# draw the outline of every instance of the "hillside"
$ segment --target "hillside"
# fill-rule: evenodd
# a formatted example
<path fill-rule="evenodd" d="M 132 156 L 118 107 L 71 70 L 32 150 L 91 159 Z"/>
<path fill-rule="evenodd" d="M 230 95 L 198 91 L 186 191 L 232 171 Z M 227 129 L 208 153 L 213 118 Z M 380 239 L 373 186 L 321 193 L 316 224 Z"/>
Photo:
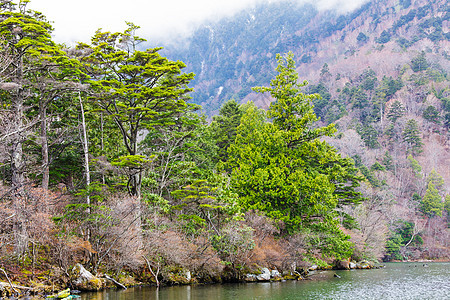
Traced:
<path fill-rule="evenodd" d="M 272 100 L 269 96 L 251 92 L 253 86 L 267 86 L 273 75 L 275 53 L 295 53 L 300 80 L 309 80 L 308 92 L 321 94 L 322 99 L 314 102 L 316 114 L 321 118 L 321 125 L 336 123 L 339 132 L 334 139 L 327 140 L 345 155 L 353 158 L 368 182 L 363 191 L 369 201 L 354 214 L 361 224 L 361 247 L 373 249 L 375 255 L 382 256 L 383 250 L 375 247 L 387 241 L 393 248 L 391 257 L 440 257 L 449 255 L 449 232 L 444 216 L 426 214 L 423 201 L 435 176 L 443 180 L 438 189 L 440 206 L 450 191 L 450 153 L 449 149 L 450 95 L 449 85 L 450 55 L 450 6 L 446 0 L 422 1 L 372 0 L 353 12 L 341 15 L 333 11 L 319 11 L 312 5 L 300 5 L 295 2 L 279 2 L 259 6 L 230 18 L 206 25 L 198 30 L 183 49 L 167 49 L 168 54 L 181 58 L 195 74 L 193 101 L 202 105 L 207 115 L 214 115 L 225 101 L 233 99 L 241 103 L 252 101 L 261 108 L 267 108 Z M 421 236 L 422 242 L 414 245 L 415 234 Z M 413 127 L 415 131 L 414 136 L 408 139 L 408 133 Z"/>
<path fill-rule="evenodd" d="M 396 67 L 405 63 L 418 51 L 425 50 L 445 68 L 449 67 L 447 46 L 449 39 L 449 20 L 448 5 L 444 0 L 428 1 L 383 1 L 369 2 L 355 11 L 340 16 L 335 11 L 319 11 L 310 4 L 300 5 L 294 1 L 278 2 L 258 6 L 248 11 L 244 11 L 234 17 L 205 25 L 194 33 L 193 37 L 186 41 L 185 46 L 174 49 L 169 47 L 165 50 L 169 57 L 175 57 L 185 62 L 189 70 L 197 74 L 192 86 L 195 90 L 194 101 L 204 106 L 205 111 L 209 114 L 217 113 L 220 104 L 231 98 L 243 103 L 255 96 L 251 95 L 251 87 L 259 85 L 267 85 L 273 72 L 275 54 L 292 51 L 297 59 L 300 76 L 311 81 L 317 80 L 320 69 L 325 62 L 331 67 L 336 67 L 342 75 L 356 74 L 368 66 L 387 75 L 395 71 Z M 257 99 L 266 105 L 268 100 Z"/>

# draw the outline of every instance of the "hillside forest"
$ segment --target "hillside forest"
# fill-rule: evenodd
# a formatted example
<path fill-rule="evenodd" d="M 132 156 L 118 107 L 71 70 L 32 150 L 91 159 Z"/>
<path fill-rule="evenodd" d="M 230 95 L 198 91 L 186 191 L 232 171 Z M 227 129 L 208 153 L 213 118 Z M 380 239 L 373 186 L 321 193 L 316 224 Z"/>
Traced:
<path fill-rule="evenodd" d="M 216 115 L 203 115 L 192 84 L 197 79 L 184 62 L 163 57 L 161 47 L 146 48 L 147 41 L 137 35 L 139 26 L 129 22 L 124 32 L 97 31 L 90 42 L 81 42 L 72 48 L 52 41 L 52 26 L 43 13 L 27 9 L 28 1 L 1 0 L 0 5 L 0 269 L 0 277 L 28 286 L 49 288 L 69 286 L 74 265 L 80 263 L 94 274 L 108 274 L 125 284 L 236 281 L 263 266 L 281 271 L 298 272 L 312 265 L 325 267 L 343 260 L 385 260 L 448 259 L 450 200 L 448 182 L 448 136 L 450 105 L 447 68 L 434 55 L 445 48 L 409 52 L 391 74 L 370 66 L 344 73 L 338 62 L 322 63 L 311 75 L 311 85 L 298 75 L 304 59 L 294 51 L 281 52 L 268 58 L 272 75 L 267 82 L 253 86 L 250 94 L 221 102 Z M 390 41 L 378 40 L 378 51 L 392 51 Z M 445 36 L 440 35 L 431 43 L 446 43 Z M 345 65 L 360 59 L 355 51 Z M 368 41 L 361 36 L 359 43 L 367 46 Z M 448 9 L 444 18 L 448 22 Z"/>

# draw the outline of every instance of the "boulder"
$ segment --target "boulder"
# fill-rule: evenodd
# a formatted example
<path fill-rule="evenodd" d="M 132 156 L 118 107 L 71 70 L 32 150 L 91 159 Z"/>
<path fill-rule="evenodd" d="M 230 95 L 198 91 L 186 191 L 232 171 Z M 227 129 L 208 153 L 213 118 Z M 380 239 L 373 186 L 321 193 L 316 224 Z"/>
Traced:
<path fill-rule="evenodd" d="M 85 269 L 82 265 L 77 263 L 72 270 L 72 283 L 73 287 L 79 290 L 86 291 L 97 291 L 102 289 L 106 287 L 105 279 L 98 278 Z"/>
<path fill-rule="evenodd" d="M 245 279 L 244 277 L 244 281 L 249 282 L 256 282 L 257 280 L 257 276 L 254 274 L 246 274 Z"/>
<path fill-rule="evenodd" d="M 281 273 L 277 270 L 271 270 L 270 275 L 271 273 L 271 278 L 274 279 L 278 279 L 282 278 L 282 277 Z"/>
<path fill-rule="evenodd" d="M 350 262 L 347 260 L 342 260 L 338 261 L 336 265 L 337 269 L 349 270 L 350 268 Z"/>
<path fill-rule="evenodd" d="M 309 270 L 307 271 L 314 271 L 318 270 L 318 266 L 317 265 L 313 265 L 307 269 Z"/>
<path fill-rule="evenodd" d="M 369 269 L 373 268 L 373 264 L 367 261 L 367 260 L 363 260 L 359 262 L 356 265 L 357 268 L 360 269 Z"/>
<path fill-rule="evenodd" d="M 356 269 L 357 266 L 355 262 L 350 262 L 349 265 L 350 269 Z"/>
<path fill-rule="evenodd" d="M 191 281 L 192 278 L 191 273 L 188 269 L 185 273 L 185 277 L 187 281 Z"/>
<path fill-rule="evenodd" d="M 268 268 L 262 268 L 261 270 L 261 274 L 257 275 L 257 280 L 260 281 L 270 281 L 271 277 L 271 273 Z"/>

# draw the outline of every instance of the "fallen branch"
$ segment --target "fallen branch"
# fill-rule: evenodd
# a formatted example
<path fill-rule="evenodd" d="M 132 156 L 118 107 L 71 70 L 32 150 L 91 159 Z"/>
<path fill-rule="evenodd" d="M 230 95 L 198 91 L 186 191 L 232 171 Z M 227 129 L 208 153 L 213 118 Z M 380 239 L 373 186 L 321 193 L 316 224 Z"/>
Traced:
<path fill-rule="evenodd" d="M 115 284 L 121 288 L 126 290 L 127 289 L 124 285 L 112 278 L 107 275 L 104 275 L 104 279 L 105 277 L 106 279 L 111 281 Z"/>
<path fill-rule="evenodd" d="M 7 279 L 12 290 L 16 293 L 18 293 L 18 292 L 13 286 L 7 274 L 4 269 L 0 268 L 0 269 L 4 274 Z"/>

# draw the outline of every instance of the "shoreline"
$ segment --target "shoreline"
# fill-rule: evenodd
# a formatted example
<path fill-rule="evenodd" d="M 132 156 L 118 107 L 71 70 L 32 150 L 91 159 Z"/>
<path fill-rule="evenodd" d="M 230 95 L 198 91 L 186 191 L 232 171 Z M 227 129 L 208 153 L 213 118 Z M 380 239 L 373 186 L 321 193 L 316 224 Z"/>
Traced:
<path fill-rule="evenodd" d="M 246 274 L 235 280 L 218 280 L 200 281 L 194 277 L 189 280 L 167 281 L 161 283 L 160 288 L 187 285 L 206 285 L 229 284 L 239 284 L 273 282 L 298 281 L 316 281 L 327 280 L 333 277 L 337 277 L 335 271 L 352 270 L 366 270 L 377 269 L 386 267 L 385 263 L 403 264 L 416 263 L 449 263 L 450 259 L 440 259 L 436 260 L 424 260 L 396 261 L 384 262 L 370 265 L 370 267 L 346 268 L 341 268 L 335 267 L 321 268 L 314 266 L 304 270 L 303 275 L 299 273 L 288 272 L 272 277 L 262 277 L 263 273 L 258 275 L 257 280 L 248 280 L 249 276 L 255 274 Z M 104 285 L 95 289 L 80 290 L 73 286 L 73 282 L 68 282 L 67 286 L 50 286 L 34 282 L 31 280 L 27 282 L 11 281 L 12 287 L 17 291 L 21 291 L 18 295 L 11 290 L 11 286 L 9 282 L 5 281 L 0 281 L 0 297 L 9 297 L 12 299 L 19 299 L 27 297 L 31 297 L 31 299 L 43 299 L 62 290 L 69 288 L 82 293 L 92 293 L 116 289 L 117 290 L 121 289 L 119 285 L 107 280 L 106 277 L 100 277 Z M 120 278 L 119 281 L 121 286 L 127 288 L 158 287 L 154 281 L 146 282 L 139 282 L 137 277 L 127 277 L 128 282 L 125 282 L 124 278 Z"/>

